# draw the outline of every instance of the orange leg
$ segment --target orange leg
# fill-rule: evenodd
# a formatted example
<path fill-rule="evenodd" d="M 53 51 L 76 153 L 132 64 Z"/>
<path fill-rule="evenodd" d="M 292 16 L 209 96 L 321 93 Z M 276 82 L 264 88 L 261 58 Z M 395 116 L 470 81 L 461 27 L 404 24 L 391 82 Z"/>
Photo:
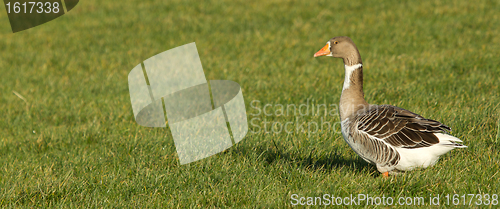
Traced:
<path fill-rule="evenodd" d="M 389 177 L 389 173 L 388 172 L 384 172 L 383 174 L 382 172 L 383 177 L 385 178 Z"/>

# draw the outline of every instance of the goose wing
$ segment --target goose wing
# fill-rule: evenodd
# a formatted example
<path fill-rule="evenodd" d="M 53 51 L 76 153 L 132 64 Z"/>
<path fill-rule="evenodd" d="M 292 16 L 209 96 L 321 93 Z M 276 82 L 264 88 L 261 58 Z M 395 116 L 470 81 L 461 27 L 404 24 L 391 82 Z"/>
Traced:
<path fill-rule="evenodd" d="M 451 131 L 449 127 L 437 121 L 424 118 L 422 116 L 401 108 L 389 105 L 381 105 L 370 108 L 363 114 L 358 115 L 356 120 L 357 130 L 363 134 L 366 134 L 370 138 L 381 140 L 394 147 L 400 147 L 410 149 L 414 148 L 427 147 L 439 143 L 439 138 L 433 133 L 439 133 Z"/>
<path fill-rule="evenodd" d="M 423 147 L 428 147 L 433 145 L 439 143 L 439 139 L 434 133 L 446 132 L 451 130 L 449 127 L 437 121 L 424 118 L 422 116 L 401 108 L 389 105 L 380 105 L 378 106 L 373 106 L 361 113 L 357 114 L 351 124 L 351 133 L 354 135 L 352 139 L 359 139 L 354 142 L 363 147 L 364 153 L 361 154 L 370 161 L 386 166 L 396 165 L 400 158 L 399 154 L 394 148 L 402 148 L 411 149 Z"/>

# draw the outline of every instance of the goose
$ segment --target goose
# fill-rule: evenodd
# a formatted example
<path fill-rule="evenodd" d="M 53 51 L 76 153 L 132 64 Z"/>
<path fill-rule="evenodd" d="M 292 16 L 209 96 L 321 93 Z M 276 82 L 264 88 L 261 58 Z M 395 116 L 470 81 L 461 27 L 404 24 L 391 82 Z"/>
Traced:
<path fill-rule="evenodd" d="M 367 162 L 376 165 L 378 171 L 382 173 L 383 177 L 414 169 L 419 167 L 426 168 L 435 164 L 440 156 L 456 148 L 466 148 L 467 146 L 461 144 L 461 140 L 448 134 L 451 128 L 435 120 L 427 119 L 417 114 L 402 108 L 390 105 L 379 105 L 369 104 L 364 100 L 363 85 L 363 66 L 360 54 L 354 42 L 348 37 L 341 36 L 330 39 L 325 46 L 315 53 L 313 57 L 328 56 L 336 58 L 342 58 L 345 66 L 345 77 L 341 94 L 339 108 L 341 124 L 341 132 L 344 139 L 354 152 Z"/>

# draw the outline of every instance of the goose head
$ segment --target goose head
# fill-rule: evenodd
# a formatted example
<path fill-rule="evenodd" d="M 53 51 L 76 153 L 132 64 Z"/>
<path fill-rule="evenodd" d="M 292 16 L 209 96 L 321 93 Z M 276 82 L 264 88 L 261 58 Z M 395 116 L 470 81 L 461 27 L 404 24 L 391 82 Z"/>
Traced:
<path fill-rule="evenodd" d="M 357 64 L 361 64 L 361 58 L 358 50 L 355 44 L 349 37 L 345 36 L 333 37 L 335 38 L 330 39 L 324 47 L 314 54 L 314 57 L 325 56 L 331 56 L 337 58 L 342 58 L 347 66 L 351 66 Z"/>

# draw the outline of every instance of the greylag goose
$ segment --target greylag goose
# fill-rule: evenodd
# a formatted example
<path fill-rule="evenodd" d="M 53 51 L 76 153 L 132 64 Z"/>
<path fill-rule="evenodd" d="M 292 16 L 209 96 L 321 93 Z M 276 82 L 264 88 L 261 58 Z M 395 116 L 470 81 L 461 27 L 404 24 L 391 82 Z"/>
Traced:
<path fill-rule="evenodd" d="M 468 147 L 460 144 L 461 140 L 447 133 L 452 130 L 447 126 L 437 121 L 425 118 L 407 110 L 392 105 L 377 105 L 369 104 L 364 100 L 363 85 L 363 67 L 361 57 L 357 48 L 352 40 L 348 37 L 335 37 L 328 41 L 326 46 L 313 55 L 314 57 L 325 56 L 330 56 L 343 59 L 345 67 L 345 77 L 339 105 L 342 135 L 347 144 L 363 159 L 369 163 L 376 165 L 378 171 L 382 173 L 384 177 L 403 171 L 408 171 L 418 167 L 426 168 L 435 164 L 440 156 L 456 148 L 463 148 Z"/>

